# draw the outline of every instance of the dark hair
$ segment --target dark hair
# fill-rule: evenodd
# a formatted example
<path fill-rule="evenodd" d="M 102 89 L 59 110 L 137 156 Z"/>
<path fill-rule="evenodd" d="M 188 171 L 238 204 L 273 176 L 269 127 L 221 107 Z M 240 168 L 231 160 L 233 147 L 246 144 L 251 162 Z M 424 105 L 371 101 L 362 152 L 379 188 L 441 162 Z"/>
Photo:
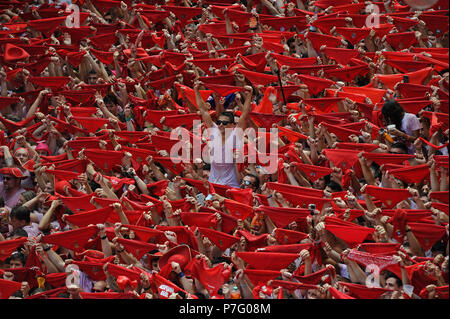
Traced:
<path fill-rule="evenodd" d="M 259 177 L 253 174 L 249 173 L 245 175 L 251 177 L 255 179 L 254 186 L 254 187 L 258 189 L 260 186 L 260 182 Z"/>
<path fill-rule="evenodd" d="M 109 103 L 118 104 L 118 102 L 117 98 L 114 94 L 110 93 L 109 93 L 107 94 L 106 94 L 104 98 L 103 99 L 103 100 L 105 104 L 105 105 Z"/>
<path fill-rule="evenodd" d="M 12 297 L 24 298 L 23 294 L 21 290 L 18 290 L 14 292 L 9 296 Z"/>
<path fill-rule="evenodd" d="M 398 276 L 393 273 L 389 271 L 387 271 L 385 276 L 386 280 L 389 278 L 394 278 L 396 282 L 397 286 L 401 287 L 403 285 L 402 281 Z"/>
<path fill-rule="evenodd" d="M 14 260 L 19 260 L 24 266 L 26 263 L 26 254 L 25 256 L 22 252 L 14 251 L 6 261 L 6 263 L 9 263 Z"/>
<path fill-rule="evenodd" d="M 341 185 L 336 182 L 332 181 L 330 181 L 327 185 L 327 187 L 330 187 L 333 192 L 339 192 L 343 190 Z"/>
<path fill-rule="evenodd" d="M 34 198 L 35 196 L 36 198 L 36 193 L 34 191 L 30 190 L 28 191 L 26 191 L 21 194 L 26 201 L 28 201 Z"/>
<path fill-rule="evenodd" d="M 28 233 L 23 229 L 21 228 L 17 228 L 19 229 L 15 229 L 10 233 L 9 237 L 17 236 L 20 237 L 28 237 Z"/>
<path fill-rule="evenodd" d="M 229 118 L 230 123 L 234 123 L 235 122 L 234 119 L 234 113 L 227 111 L 223 111 L 225 112 L 222 112 L 218 115 L 220 116 L 224 116 Z"/>
<path fill-rule="evenodd" d="M 391 149 L 394 148 L 398 148 L 402 149 L 405 153 L 406 154 L 408 154 L 408 149 L 407 145 L 403 142 L 395 142 L 395 143 L 391 145 Z"/>
<path fill-rule="evenodd" d="M 30 210 L 28 207 L 24 206 L 16 206 L 14 207 L 13 207 L 10 214 L 10 218 L 12 219 L 13 217 L 18 220 L 25 221 L 28 223 L 30 222 Z"/>
<path fill-rule="evenodd" d="M 403 108 L 397 101 L 393 100 L 387 100 L 383 105 L 381 112 L 385 120 L 390 124 L 394 124 L 398 130 L 401 130 L 402 123 L 402 119 L 404 115 L 405 112 Z"/>

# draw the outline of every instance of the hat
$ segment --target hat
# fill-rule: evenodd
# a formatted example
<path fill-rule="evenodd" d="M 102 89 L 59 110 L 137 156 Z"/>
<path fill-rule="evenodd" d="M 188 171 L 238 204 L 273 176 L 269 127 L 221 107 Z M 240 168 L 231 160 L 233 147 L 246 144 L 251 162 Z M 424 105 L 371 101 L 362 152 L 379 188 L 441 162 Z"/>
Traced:
<path fill-rule="evenodd" d="M 4 57 L 4 61 L 7 63 L 11 63 L 26 59 L 30 57 L 29 53 L 23 49 L 8 42 L 5 46 Z"/>
<path fill-rule="evenodd" d="M 160 257 L 158 261 L 159 269 L 161 269 L 168 264 L 172 262 L 177 262 L 180 266 L 181 269 L 185 269 L 184 268 L 189 262 L 192 258 L 191 250 L 189 246 L 185 244 L 181 244 L 171 249 L 165 253 Z"/>
<path fill-rule="evenodd" d="M 13 176 L 20 179 L 26 179 L 27 177 L 22 175 L 22 173 L 19 168 L 13 167 L 2 167 L 4 168 L 0 168 L 0 174 Z"/>

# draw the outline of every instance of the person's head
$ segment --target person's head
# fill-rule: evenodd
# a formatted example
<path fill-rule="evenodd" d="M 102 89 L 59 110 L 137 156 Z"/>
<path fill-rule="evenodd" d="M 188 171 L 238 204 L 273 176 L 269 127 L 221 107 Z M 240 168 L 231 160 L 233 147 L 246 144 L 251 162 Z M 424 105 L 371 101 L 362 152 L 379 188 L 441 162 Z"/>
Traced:
<path fill-rule="evenodd" d="M 336 182 L 334 181 L 330 181 L 325 188 L 326 191 L 332 193 L 336 192 L 340 192 L 343 191 L 342 186 Z"/>
<path fill-rule="evenodd" d="M 422 117 L 418 120 L 420 120 L 422 126 L 420 130 L 420 136 L 421 136 L 428 140 L 430 136 L 431 120 L 425 117 Z"/>
<path fill-rule="evenodd" d="M 259 189 L 260 183 L 259 178 L 256 176 L 252 174 L 248 174 L 244 176 L 241 182 L 241 188 L 248 189 L 246 188 L 251 188 L 255 191 Z"/>
<path fill-rule="evenodd" d="M 118 107 L 118 102 L 117 98 L 114 94 L 110 93 L 107 93 L 103 100 L 108 111 L 112 113 L 113 115 L 117 116 L 118 112 L 119 112 Z"/>
<path fill-rule="evenodd" d="M 23 237 L 28 237 L 28 233 L 22 228 L 17 228 L 12 230 L 7 238 L 8 240 L 11 239 L 15 239 Z"/>
<path fill-rule="evenodd" d="M 22 165 L 27 162 L 30 158 L 30 156 L 28 150 L 25 148 L 21 147 L 15 150 L 17 151 L 14 152 L 14 156 Z"/>
<path fill-rule="evenodd" d="M 402 282 L 396 275 L 392 273 L 389 273 L 386 275 L 385 286 L 384 288 L 395 290 L 400 290 L 402 287 Z"/>
<path fill-rule="evenodd" d="M 91 70 L 88 74 L 87 79 L 87 84 L 92 85 L 96 84 L 97 82 L 98 76 L 95 70 Z"/>
<path fill-rule="evenodd" d="M 19 252 L 15 251 L 17 252 L 12 253 L 10 257 L 8 258 L 7 263 L 9 264 L 9 268 L 13 268 L 12 269 L 16 268 L 20 268 L 25 266 L 26 261 L 26 257 L 23 253 Z"/>
<path fill-rule="evenodd" d="M 39 142 L 36 147 L 35 150 L 38 154 L 40 156 L 47 156 L 51 155 L 51 152 L 47 144 L 43 142 Z"/>
<path fill-rule="evenodd" d="M 225 132 L 225 129 L 233 127 L 235 122 L 234 119 L 234 115 L 232 112 L 227 111 L 220 113 L 220 114 L 217 119 L 216 123 L 222 133 Z"/>
<path fill-rule="evenodd" d="M 392 144 L 389 150 L 389 153 L 392 154 L 408 154 L 408 148 L 406 144 L 402 142 L 397 142 L 393 144 Z"/>
<path fill-rule="evenodd" d="M 195 36 L 196 28 L 194 24 L 189 24 L 184 27 L 184 34 L 185 38 L 190 40 L 195 39 Z"/>
<path fill-rule="evenodd" d="M 393 100 L 389 100 L 384 103 L 381 112 L 387 125 L 392 124 L 394 124 L 398 130 L 401 130 L 403 116 L 404 116 L 405 112 L 403 108 L 397 101 Z"/>
<path fill-rule="evenodd" d="M 326 177 L 321 177 L 317 179 L 313 182 L 313 188 L 316 189 L 321 189 L 321 190 L 325 189 L 326 185 L 327 185 L 327 181 Z"/>
<path fill-rule="evenodd" d="M 18 177 L 13 174 L 4 174 L 3 176 L 3 180 L 4 190 L 8 192 L 14 192 L 18 190 L 20 188 L 21 184 L 21 178 Z"/>
<path fill-rule="evenodd" d="M 23 228 L 25 226 L 29 225 L 30 221 L 30 211 L 28 207 L 24 206 L 16 206 L 11 210 L 10 217 L 11 223 L 13 227 L 13 229 Z"/>
<path fill-rule="evenodd" d="M 96 281 L 93 286 L 91 290 L 93 292 L 104 292 L 106 289 L 107 284 L 106 281 L 105 281 L 99 280 L 101 281 Z"/>
<path fill-rule="evenodd" d="M 33 199 L 36 195 L 36 193 L 34 191 L 30 190 L 31 191 L 26 191 L 21 194 L 19 198 L 18 205 L 22 205 L 27 202 Z"/>

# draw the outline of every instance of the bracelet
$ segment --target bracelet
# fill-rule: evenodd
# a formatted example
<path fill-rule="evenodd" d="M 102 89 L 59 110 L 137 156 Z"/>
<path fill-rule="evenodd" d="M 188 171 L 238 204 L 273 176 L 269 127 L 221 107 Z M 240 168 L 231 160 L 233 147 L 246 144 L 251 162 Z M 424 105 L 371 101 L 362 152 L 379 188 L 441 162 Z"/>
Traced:
<path fill-rule="evenodd" d="M 272 197 L 274 196 L 271 194 L 265 197 L 268 199 Z"/>
<path fill-rule="evenodd" d="M 179 278 L 181 278 L 185 276 L 183 272 L 180 272 L 179 274 Z"/>
<path fill-rule="evenodd" d="M 105 236 L 99 238 L 102 240 L 106 239 L 107 238 L 106 234 Z"/>

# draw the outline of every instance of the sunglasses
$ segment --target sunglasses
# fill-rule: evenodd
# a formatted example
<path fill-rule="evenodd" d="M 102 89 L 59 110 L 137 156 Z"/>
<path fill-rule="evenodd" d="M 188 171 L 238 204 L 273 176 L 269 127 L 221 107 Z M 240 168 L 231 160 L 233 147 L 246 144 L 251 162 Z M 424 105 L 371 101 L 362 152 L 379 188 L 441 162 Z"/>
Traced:
<path fill-rule="evenodd" d="M 247 180 L 243 180 L 242 183 L 243 184 L 245 184 L 247 186 L 253 185 L 253 183 Z"/>
<path fill-rule="evenodd" d="M 216 124 L 219 125 L 227 125 L 231 122 L 227 121 L 217 120 Z"/>

